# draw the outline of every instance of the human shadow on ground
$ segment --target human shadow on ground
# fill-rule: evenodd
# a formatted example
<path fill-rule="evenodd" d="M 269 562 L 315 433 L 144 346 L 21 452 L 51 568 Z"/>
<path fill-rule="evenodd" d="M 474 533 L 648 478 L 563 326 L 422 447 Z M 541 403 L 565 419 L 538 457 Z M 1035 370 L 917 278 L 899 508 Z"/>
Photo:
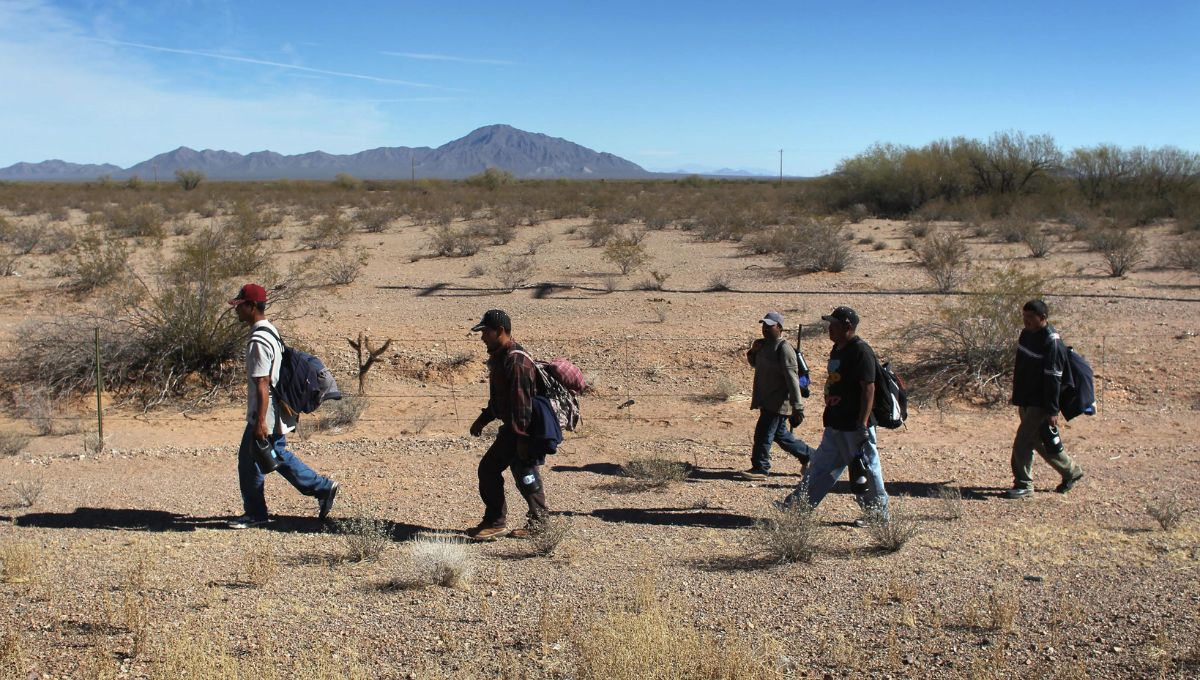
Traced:
<path fill-rule="evenodd" d="M 945 488 L 950 489 L 957 488 L 960 492 L 963 500 L 984 500 L 1002 493 L 1006 488 L 956 486 L 950 482 L 885 481 L 885 487 L 889 496 L 904 496 L 918 498 L 936 498 L 939 490 Z M 845 480 L 839 480 L 829 493 L 853 495 L 851 484 Z"/>
<path fill-rule="evenodd" d="M 601 508 L 592 511 L 591 515 L 606 522 L 640 524 L 649 524 L 669 526 L 685 526 L 715 528 L 746 528 L 754 525 L 756 519 L 744 515 L 687 508 Z"/>
<path fill-rule="evenodd" d="M 165 511 L 123 508 L 102 508 L 80 507 L 69 513 L 30 513 L 14 517 L 0 517 L 0 522 L 11 522 L 18 526 L 60 529 L 87 529 L 174 532 L 188 532 L 200 529 L 230 529 L 228 524 L 232 517 L 225 516 L 209 517 L 198 517 Z M 273 515 L 268 523 L 257 528 L 265 530 L 293 533 L 319 533 L 330 529 L 329 521 L 310 516 Z M 413 525 L 396 524 L 392 534 L 400 541 L 426 528 Z"/>
<path fill-rule="evenodd" d="M 556 465 L 551 467 L 551 471 L 556 472 L 583 472 L 607 476 L 623 476 L 623 470 L 620 465 L 612 463 L 590 463 L 582 466 Z"/>

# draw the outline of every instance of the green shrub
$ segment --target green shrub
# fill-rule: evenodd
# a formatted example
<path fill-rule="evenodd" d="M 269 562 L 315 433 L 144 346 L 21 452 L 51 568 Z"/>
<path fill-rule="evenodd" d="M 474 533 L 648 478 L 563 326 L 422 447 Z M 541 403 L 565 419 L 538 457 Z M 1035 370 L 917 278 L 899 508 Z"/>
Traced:
<path fill-rule="evenodd" d="M 469 186 L 483 188 L 490 191 L 494 191 L 499 188 L 513 183 L 515 179 L 512 173 L 492 167 L 488 167 L 483 173 L 472 175 L 463 181 Z"/>
<path fill-rule="evenodd" d="M 64 261 L 61 269 L 55 272 L 68 277 L 68 287 L 79 293 L 87 293 L 107 286 L 124 278 L 128 271 L 127 264 L 130 253 L 126 245 L 118 240 L 106 239 L 97 233 L 92 232 L 80 238 Z"/>
<path fill-rule="evenodd" d="M 610 241 L 605 248 L 603 255 L 605 259 L 617 265 L 622 275 L 626 275 L 635 270 L 649 260 L 649 256 L 646 254 L 644 246 L 629 236 L 621 236 Z"/>
<path fill-rule="evenodd" d="M 196 189 L 206 178 L 205 173 L 194 170 L 186 170 L 182 169 L 175 172 L 176 182 L 186 191 L 190 191 Z"/>
<path fill-rule="evenodd" d="M 166 211 L 159 204 L 143 203 L 129 207 L 121 206 L 109 208 L 105 213 L 109 229 L 122 237 L 151 238 L 160 239 L 166 236 L 165 226 L 167 219 Z"/>
<path fill-rule="evenodd" d="M 830 222 L 806 221 L 799 224 L 782 226 L 777 229 L 774 255 L 789 272 L 816 272 L 821 271 L 840 272 L 846 269 L 853 260 L 852 248 L 846 237 L 847 232 L 842 224 Z"/>
<path fill-rule="evenodd" d="M 334 211 L 326 214 L 313 224 L 309 228 L 300 238 L 300 242 L 304 247 L 315 250 L 324 249 L 336 249 L 344 245 L 354 230 L 353 224 Z"/>

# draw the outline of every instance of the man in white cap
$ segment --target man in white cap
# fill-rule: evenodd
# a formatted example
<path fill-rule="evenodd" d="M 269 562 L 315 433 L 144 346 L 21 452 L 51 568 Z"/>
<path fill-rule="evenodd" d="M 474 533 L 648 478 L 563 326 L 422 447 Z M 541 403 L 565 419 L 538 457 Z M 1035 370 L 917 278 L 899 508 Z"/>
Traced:
<path fill-rule="evenodd" d="M 750 469 L 740 474 L 746 480 L 766 480 L 771 466 L 770 453 L 773 443 L 778 443 L 781 448 L 798 459 L 802 466 L 802 475 L 814 450 L 788 430 L 801 424 L 804 417 L 797 353 L 783 336 L 783 317 L 777 312 L 771 311 L 760 320 L 762 338 L 755 340 L 747 354 L 748 361 L 754 368 L 754 377 L 751 408 L 759 410 L 759 416 L 754 432 Z"/>

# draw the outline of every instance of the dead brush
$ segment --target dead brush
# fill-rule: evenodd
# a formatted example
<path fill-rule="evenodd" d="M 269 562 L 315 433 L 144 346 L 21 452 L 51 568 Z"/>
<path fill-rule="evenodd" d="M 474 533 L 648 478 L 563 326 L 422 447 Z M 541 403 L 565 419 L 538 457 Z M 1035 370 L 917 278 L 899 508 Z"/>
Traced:
<path fill-rule="evenodd" d="M 393 532 L 391 524 L 385 520 L 360 511 L 353 516 L 335 522 L 336 529 L 342 537 L 345 551 L 344 560 L 351 562 L 363 562 L 377 559 L 393 543 Z"/>
<path fill-rule="evenodd" d="M 1171 531 L 1180 523 L 1187 510 L 1174 496 L 1154 499 L 1147 502 L 1145 506 L 1145 512 L 1158 523 L 1162 531 Z"/>
<path fill-rule="evenodd" d="M 824 537 L 824 525 L 819 511 L 802 500 L 797 502 L 771 506 L 762 517 L 757 519 L 753 529 L 747 538 L 748 546 L 754 553 L 764 555 L 773 563 L 810 563 L 822 548 Z M 806 497 L 806 493 L 801 493 L 800 498 Z"/>
<path fill-rule="evenodd" d="M 14 491 L 21 505 L 28 508 L 33 507 L 41 496 L 44 490 L 45 484 L 43 479 L 39 477 L 26 480 L 17 480 L 13 485 Z"/>
<path fill-rule="evenodd" d="M 417 573 L 418 583 L 422 585 L 438 585 L 451 588 L 466 589 L 472 580 L 475 569 L 474 558 L 465 541 L 455 536 L 421 532 L 410 543 L 410 552 L 412 563 Z"/>
<path fill-rule="evenodd" d="M 551 555 L 570 534 L 573 527 L 573 522 L 569 517 L 555 516 L 550 516 L 530 524 L 529 539 L 529 550 L 531 555 L 546 557 Z"/>
<path fill-rule="evenodd" d="M 1020 601 L 1018 596 L 1012 592 L 996 588 L 989 595 L 987 603 L 988 623 L 991 630 L 1004 633 L 1011 631 L 1020 608 Z"/>
<path fill-rule="evenodd" d="M 26 448 L 31 438 L 27 435 L 16 432 L 2 432 L 0 435 L 0 458 L 7 457 L 11 457 L 19 454 Z"/>
<path fill-rule="evenodd" d="M 735 631 L 720 637 L 703 633 L 690 623 L 687 616 L 661 601 L 653 591 L 624 607 L 618 604 L 586 626 L 580 626 L 575 634 L 578 651 L 576 675 L 580 680 L 662 680 L 684 678 L 702 678 L 712 680 L 756 680 L 780 677 L 772 661 L 774 656 Z"/>
<path fill-rule="evenodd" d="M 312 418 L 311 426 L 307 429 L 311 432 L 320 432 L 337 431 L 353 427 L 358 421 L 370 404 L 370 400 L 365 396 L 355 395 L 345 395 L 339 400 L 326 402 L 320 416 Z"/>
<path fill-rule="evenodd" d="M 672 484 L 683 481 L 690 475 L 691 467 L 686 463 L 658 457 L 634 457 L 620 467 L 623 477 L 617 485 L 620 490 L 638 491 L 656 489 L 663 489 Z"/>
<path fill-rule="evenodd" d="M 908 510 L 907 506 L 893 497 L 886 508 L 872 508 L 867 511 L 867 529 L 875 548 L 882 552 L 893 553 L 898 551 L 921 531 L 921 521 Z"/>

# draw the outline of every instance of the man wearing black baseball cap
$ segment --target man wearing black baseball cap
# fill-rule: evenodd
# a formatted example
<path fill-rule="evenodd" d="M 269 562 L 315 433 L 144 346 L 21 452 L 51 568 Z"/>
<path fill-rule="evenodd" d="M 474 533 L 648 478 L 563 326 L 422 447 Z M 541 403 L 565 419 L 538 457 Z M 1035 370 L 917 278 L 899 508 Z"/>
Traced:
<path fill-rule="evenodd" d="M 828 335 L 834 345 L 830 353 L 824 391 L 823 436 L 797 489 L 785 499 L 784 503 L 805 502 L 814 508 L 818 505 L 847 468 L 851 468 L 852 486 L 856 500 L 868 517 L 886 519 L 888 503 L 876 441 L 875 421 L 871 412 L 874 403 L 877 359 L 871 347 L 858 335 L 859 315 L 850 307 L 840 306 L 821 318 L 829 324 Z M 865 526 L 865 519 L 855 521 L 856 526 Z"/>
<path fill-rule="evenodd" d="M 493 309 L 487 311 L 471 331 L 480 333 L 488 352 L 489 390 L 488 404 L 470 427 L 469 433 L 475 437 L 481 436 L 483 428 L 494 420 L 500 420 L 501 424 L 495 440 L 481 459 L 478 468 L 479 492 L 485 507 L 482 522 L 467 531 L 468 536 L 480 540 L 492 540 L 508 534 L 520 537 L 528 536 L 549 514 L 539 468 L 545 459 L 536 457 L 530 451 L 529 432 L 533 418 L 533 401 L 536 394 L 536 370 L 532 359 L 512 337 L 511 319 L 504 310 Z M 512 530 L 507 527 L 507 511 L 503 475 L 504 469 L 510 469 L 518 489 L 528 504 L 527 527 Z"/>

